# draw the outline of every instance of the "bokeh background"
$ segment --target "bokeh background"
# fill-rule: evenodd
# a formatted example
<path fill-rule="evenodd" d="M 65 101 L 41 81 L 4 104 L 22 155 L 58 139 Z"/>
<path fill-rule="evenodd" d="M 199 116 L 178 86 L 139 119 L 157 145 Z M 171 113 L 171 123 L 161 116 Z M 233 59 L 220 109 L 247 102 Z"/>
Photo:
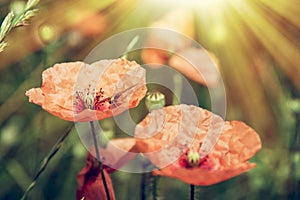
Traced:
<path fill-rule="evenodd" d="M 19 199 L 31 182 L 41 163 L 57 140 L 70 124 L 47 113 L 38 106 L 29 103 L 24 94 L 29 88 L 41 86 L 41 72 L 56 63 L 70 61 L 83 60 L 92 49 L 103 40 L 119 32 L 141 27 L 148 27 L 161 19 L 168 13 L 180 8 L 188 10 L 193 18 L 193 24 L 186 23 L 186 32 L 193 30 L 192 37 L 206 49 L 214 54 L 218 60 L 218 66 L 226 87 L 227 103 L 226 120 L 242 120 L 259 132 L 264 148 L 251 160 L 257 163 L 257 167 L 249 172 L 224 182 L 208 187 L 199 187 L 198 199 L 300 199 L 300 193 L 300 1 L 296 0 L 185 0 L 101 0 L 67 0 L 63 1 L 53 0 L 42 0 L 37 6 L 38 14 L 29 20 L 29 25 L 13 29 L 5 40 L 9 44 L 0 55 L 0 79 L 1 83 L 0 100 L 0 199 Z M 74 199 L 77 186 L 76 175 L 85 164 L 86 151 L 75 130 L 73 130 L 37 182 L 35 187 L 29 194 L 28 199 Z M 151 191 L 151 183 L 146 181 L 148 175 L 127 173 L 119 171 L 111 175 L 113 181 L 117 199 L 140 199 L 147 198 L 149 192 L 141 192 L 144 185 Z M 189 199 L 189 185 L 174 179 L 162 177 L 159 180 L 159 196 L 163 199 Z M 25 1 L 16 1 L 0 0 L 0 16 L 1 22 L 11 8 L 17 12 L 24 5 Z M 209 97 L 206 87 L 192 81 L 191 83 L 199 95 L 200 106 L 209 109 Z M 107 119 L 107 134 L 113 137 L 122 137 L 122 133 Z M 142 64 L 140 54 L 134 54 L 133 59 Z M 185 20 L 185 16 L 176 15 L 174 21 Z M 137 108 L 134 112 L 140 112 Z"/>

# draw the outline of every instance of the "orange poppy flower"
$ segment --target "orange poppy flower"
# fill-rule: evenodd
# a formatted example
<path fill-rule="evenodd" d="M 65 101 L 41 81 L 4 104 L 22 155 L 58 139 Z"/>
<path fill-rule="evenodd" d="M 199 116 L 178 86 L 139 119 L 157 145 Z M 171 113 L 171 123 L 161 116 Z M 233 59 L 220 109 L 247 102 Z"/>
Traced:
<path fill-rule="evenodd" d="M 81 170 L 77 176 L 78 188 L 76 192 L 76 199 L 78 200 L 82 200 L 84 196 L 84 199 L 86 200 L 103 199 L 107 199 L 105 189 L 100 171 L 100 167 L 98 161 L 93 157 L 89 155 L 88 154 L 86 161 L 86 166 Z M 103 171 L 108 188 L 110 197 L 112 200 L 115 199 L 115 196 L 113 187 L 111 179 L 107 171 L 104 169 Z"/>
<path fill-rule="evenodd" d="M 101 60 L 90 65 L 82 62 L 74 62 L 57 64 L 50 68 L 46 69 L 43 73 L 43 83 L 41 88 L 34 88 L 27 91 L 25 95 L 29 97 L 29 101 L 39 105 L 48 112 L 65 120 L 74 121 L 89 121 L 98 120 L 122 113 L 125 110 L 136 106 L 145 95 L 146 91 L 145 80 L 145 70 L 140 65 L 133 61 L 129 61 L 125 59 L 115 59 L 113 60 Z"/>
<path fill-rule="evenodd" d="M 144 155 L 150 159 L 153 164 L 157 166 L 159 170 L 152 171 L 155 175 L 159 175 L 177 178 L 190 184 L 206 186 L 220 182 L 238 175 L 255 167 L 254 163 L 247 162 L 261 147 L 261 142 L 257 133 L 242 122 L 236 121 L 228 122 L 224 122 L 222 118 L 204 109 L 194 106 L 180 105 L 166 107 L 162 109 L 152 111 L 136 128 L 135 133 L 138 148 Z"/>
<path fill-rule="evenodd" d="M 143 50 L 141 56 L 145 63 L 152 63 L 163 64 L 167 63 L 168 58 L 170 54 L 164 50 L 175 51 L 185 48 L 190 45 L 191 41 L 184 37 L 180 35 L 181 34 L 187 37 L 193 37 L 194 35 L 193 21 L 193 17 L 192 13 L 188 10 L 184 9 L 177 9 L 168 13 L 159 20 L 153 23 L 150 27 L 153 28 L 157 28 L 152 31 L 147 41 L 145 46 L 150 47 Z M 170 34 L 168 30 L 178 32 L 179 34 Z M 154 46 L 156 48 L 150 48 Z M 162 50 L 157 49 L 161 48 Z"/>
<path fill-rule="evenodd" d="M 158 68 L 165 64 L 166 64 L 180 72 L 192 80 L 197 82 L 206 86 L 213 86 L 217 85 L 220 76 L 216 68 L 217 66 L 217 60 L 215 56 L 201 48 L 191 47 L 192 41 L 194 34 L 193 16 L 191 12 L 182 9 L 178 9 L 168 14 L 160 20 L 154 23 L 151 27 L 156 28 L 162 28 L 160 29 L 154 29 L 147 40 L 145 47 L 141 54 L 142 60 L 147 64 L 151 64 L 150 67 L 154 68 Z M 171 32 L 167 30 L 175 30 L 178 34 Z"/>

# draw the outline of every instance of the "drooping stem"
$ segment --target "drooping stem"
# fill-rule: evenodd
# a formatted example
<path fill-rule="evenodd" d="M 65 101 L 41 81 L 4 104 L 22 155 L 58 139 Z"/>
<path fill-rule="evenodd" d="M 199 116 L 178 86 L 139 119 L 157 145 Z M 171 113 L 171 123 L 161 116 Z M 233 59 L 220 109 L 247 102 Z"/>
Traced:
<path fill-rule="evenodd" d="M 110 196 L 106 180 L 103 170 L 103 166 L 101 160 L 100 154 L 97 141 L 96 133 L 94 123 L 93 121 L 90 121 L 91 130 L 93 138 L 96 154 L 96 158 L 97 158 L 100 168 L 100 172 L 102 179 L 106 194 L 107 200 L 110 200 Z"/>
<path fill-rule="evenodd" d="M 194 200 L 195 198 L 195 185 L 191 184 L 190 185 L 190 200 Z"/>
<path fill-rule="evenodd" d="M 25 200 L 29 192 L 33 189 L 36 184 L 36 182 L 37 180 L 46 168 L 50 161 L 56 154 L 59 151 L 63 144 L 65 140 L 71 131 L 74 125 L 73 123 L 71 126 L 69 126 L 62 136 L 61 136 L 53 147 L 48 154 L 48 155 L 43 161 L 37 173 L 33 179 L 32 183 L 30 184 L 24 193 L 21 199 L 21 200 Z"/>

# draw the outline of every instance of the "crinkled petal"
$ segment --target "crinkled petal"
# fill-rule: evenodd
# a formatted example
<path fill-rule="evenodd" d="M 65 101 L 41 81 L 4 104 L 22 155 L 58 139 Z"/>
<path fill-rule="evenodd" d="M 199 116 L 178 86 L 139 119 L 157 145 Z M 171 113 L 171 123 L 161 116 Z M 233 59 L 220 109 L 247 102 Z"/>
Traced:
<path fill-rule="evenodd" d="M 218 116 L 204 109 L 195 106 L 191 106 L 183 105 L 165 107 L 162 109 L 152 111 L 143 121 L 138 124 L 135 130 L 135 134 L 138 149 L 155 165 L 161 170 L 155 171 L 155 174 L 163 175 L 178 178 L 186 182 L 199 185 L 207 185 L 216 183 L 228 179 L 252 168 L 256 165 L 247 162 L 261 147 L 261 142 L 257 133 L 251 128 L 242 122 L 236 121 L 226 122 Z M 198 151 L 202 158 L 206 157 L 206 162 L 201 164 L 195 168 L 188 168 L 180 163 L 180 157 L 188 150 Z"/>

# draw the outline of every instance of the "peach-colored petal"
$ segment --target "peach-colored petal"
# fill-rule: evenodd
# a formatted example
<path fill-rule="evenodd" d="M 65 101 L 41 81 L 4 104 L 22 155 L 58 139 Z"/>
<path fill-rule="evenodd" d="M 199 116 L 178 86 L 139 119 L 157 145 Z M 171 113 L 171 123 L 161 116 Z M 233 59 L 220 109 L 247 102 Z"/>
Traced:
<path fill-rule="evenodd" d="M 220 76 L 218 71 L 217 70 L 217 66 L 208 53 L 208 52 L 203 49 L 196 48 L 190 47 L 178 52 L 171 57 L 169 61 L 169 65 L 189 78 L 204 85 L 209 86 L 214 86 L 218 83 L 219 79 Z"/>
<path fill-rule="evenodd" d="M 189 184 L 191 184 L 201 186 L 206 186 L 218 183 L 226 180 L 245 172 L 255 167 L 255 163 L 243 163 L 236 166 L 232 166 L 232 168 L 228 168 L 223 170 L 216 170 L 212 171 L 204 169 L 199 168 L 195 168 L 189 169 L 170 166 L 163 168 L 162 169 L 153 171 L 153 175 L 158 175 L 176 178 L 181 180 Z"/>
<path fill-rule="evenodd" d="M 50 113 L 63 119 L 71 121 L 87 121 L 98 120 L 122 113 L 127 109 L 137 106 L 139 102 L 144 96 L 146 92 L 145 79 L 145 70 L 139 66 L 136 62 L 123 59 L 116 59 L 114 60 L 102 60 L 89 65 L 82 62 L 74 62 L 57 64 L 43 72 L 43 83 L 41 88 L 35 88 L 26 92 L 30 102 L 37 104 Z M 74 103 L 77 103 L 76 92 L 84 92 L 88 89 L 99 91 L 101 87 L 103 89 L 105 97 L 109 98 L 129 88 L 131 88 L 127 94 L 123 96 L 120 104 L 111 109 L 101 110 L 96 110 L 86 109 L 83 105 L 79 105 L 83 109 L 78 111 L 78 105 L 74 107 Z"/>
<path fill-rule="evenodd" d="M 114 139 L 109 141 L 105 148 L 98 147 L 103 163 L 107 169 L 109 173 L 119 169 L 127 163 L 134 159 L 137 156 L 138 150 L 136 146 L 136 142 L 134 138 L 121 138 L 117 139 Z M 94 158 L 92 159 L 96 159 L 95 156 L 96 158 L 95 148 L 93 147 L 90 151 L 91 154 L 87 155 Z"/>
<path fill-rule="evenodd" d="M 256 165 L 247 162 L 261 147 L 261 142 L 257 133 L 243 122 L 236 121 L 228 122 L 224 122 L 222 118 L 204 109 L 195 106 L 180 105 L 166 107 L 162 109 L 152 111 L 142 122 L 138 124 L 135 131 L 135 135 L 137 142 L 137 146 L 142 153 L 151 160 L 152 163 L 157 166 L 160 170 L 154 172 L 156 174 L 174 177 L 189 183 L 199 185 L 210 185 L 228 179 L 252 168 Z M 182 160 L 186 159 L 186 153 L 191 150 L 198 152 L 201 157 L 202 162 L 196 168 L 183 165 Z"/>
<path fill-rule="evenodd" d="M 140 152 L 149 152 L 145 154 L 156 166 L 163 167 L 175 161 L 184 153 L 187 148 L 191 147 L 195 142 L 199 146 L 198 140 L 203 139 L 209 131 L 216 130 L 220 127 L 223 125 L 223 121 L 219 116 L 215 115 L 208 111 L 195 106 L 188 106 L 183 104 L 178 106 L 171 106 L 161 109 L 152 111 L 143 121 L 136 126 L 135 132 L 135 136 L 137 138 L 137 145 L 141 147 Z M 156 148 L 145 149 L 148 145 L 145 144 L 153 139 L 159 140 L 163 141 L 159 143 L 155 141 L 156 145 L 152 145 Z M 143 140 L 148 139 L 147 142 Z M 164 145 L 166 146 L 159 146 Z"/>

